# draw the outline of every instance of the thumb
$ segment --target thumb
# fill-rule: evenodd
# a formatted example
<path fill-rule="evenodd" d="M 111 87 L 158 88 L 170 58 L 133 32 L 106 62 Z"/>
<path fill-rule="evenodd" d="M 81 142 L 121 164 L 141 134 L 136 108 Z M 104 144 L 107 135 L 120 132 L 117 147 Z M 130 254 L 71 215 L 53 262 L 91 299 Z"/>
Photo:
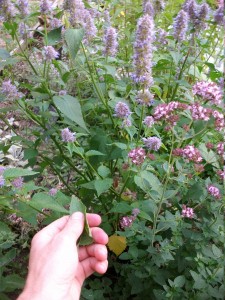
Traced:
<path fill-rule="evenodd" d="M 84 214 L 80 212 L 76 212 L 72 214 L 68 220 L 68 221 L 62 231 L 62 232 L 68 236 L 70 236 L 73 240 L 77 241 L 81 234 L 82 234 L 84 227 Z"/>

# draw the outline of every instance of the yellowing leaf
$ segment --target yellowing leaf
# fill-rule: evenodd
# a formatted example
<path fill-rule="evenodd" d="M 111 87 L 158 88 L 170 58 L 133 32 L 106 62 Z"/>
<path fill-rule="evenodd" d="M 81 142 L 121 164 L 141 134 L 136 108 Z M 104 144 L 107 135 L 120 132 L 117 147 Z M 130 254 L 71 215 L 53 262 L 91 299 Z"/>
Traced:
<path fill-rule="evenodd" d="M 107 245 L 108 245 L 109 249 L 118 256 L 124 251 L 127 245 L 126 241 L 126 237 L 114 235 L 113 235 L 109 237 L 109 241 Z"/>
<path fill-rule="evenodd" d="M 122 11 L 119 13 L 123 16 L 125 16 L 125 15 L 124 11 Z"/>

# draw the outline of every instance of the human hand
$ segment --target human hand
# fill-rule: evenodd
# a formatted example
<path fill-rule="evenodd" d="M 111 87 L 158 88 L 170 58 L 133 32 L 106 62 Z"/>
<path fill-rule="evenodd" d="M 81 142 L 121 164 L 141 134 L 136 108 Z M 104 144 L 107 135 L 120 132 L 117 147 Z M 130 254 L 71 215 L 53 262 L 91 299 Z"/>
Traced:
<path fill-rule="evenodd" d="M 107 250 L 106 245 L 108 241 L 108 236 L 101 228 L 97 227 L 101 222 L 100 216 L 95 214 L 87 214 L 87 218 L 92 234 L 94 240 L 94 244 L 83 247 L 77 247 L 77 241 L 83 231 L 84 225 L 84 214 L 77 212 L 70 216 L 65 216 L 55 221 L 43 229 L 35 235 L 32 241 L 30 255 L 28 276 L 24 290 L 17 300 L 47 300 L 74 300 L 79 299 L 82 285 L 86 278 L 95 272 L 102 274 L 106 272 L 108 264 L 107 257 Z"/>

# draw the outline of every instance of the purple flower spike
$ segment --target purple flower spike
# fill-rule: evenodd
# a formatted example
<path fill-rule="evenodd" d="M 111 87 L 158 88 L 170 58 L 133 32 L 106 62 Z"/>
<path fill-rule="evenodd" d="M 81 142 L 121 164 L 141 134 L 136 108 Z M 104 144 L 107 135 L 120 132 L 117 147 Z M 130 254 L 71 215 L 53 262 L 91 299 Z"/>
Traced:
<path fill-rule="evenodd" d="M 75 135 L 75 133 L 73 133 L 67 128 L 66 128 L 62 130 L 61 133 L 62 140 L 65 142 L 74 142 L 76 138 Z"/>
<path fill-rule="evenodd" d="M 131 113 L 131 112 L 127 104 L 123 102 L 118 102 L 115 107 L 115 115 L 120 118 L 127 118 Z"/>
<path fill-rule="evenodd" d="M 151 137 L 147 138 L 143 138 L 143 141 L 146 147 L 150 150 L 158 151 L 161 146 L 162 143 L 160 138 L 156 137 Z"/>

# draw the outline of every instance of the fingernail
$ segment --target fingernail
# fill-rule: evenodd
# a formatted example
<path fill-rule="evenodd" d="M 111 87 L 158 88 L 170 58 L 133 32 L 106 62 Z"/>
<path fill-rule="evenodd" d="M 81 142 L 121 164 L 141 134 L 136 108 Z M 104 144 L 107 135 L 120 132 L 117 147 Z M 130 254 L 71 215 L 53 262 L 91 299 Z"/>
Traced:
<path fill-rule="evenodd" d="M 76 212 L 72 214 L 71 217 L 73 220 L 83 220 L 84 218 L 84 214 L 80 212 Z"/>

